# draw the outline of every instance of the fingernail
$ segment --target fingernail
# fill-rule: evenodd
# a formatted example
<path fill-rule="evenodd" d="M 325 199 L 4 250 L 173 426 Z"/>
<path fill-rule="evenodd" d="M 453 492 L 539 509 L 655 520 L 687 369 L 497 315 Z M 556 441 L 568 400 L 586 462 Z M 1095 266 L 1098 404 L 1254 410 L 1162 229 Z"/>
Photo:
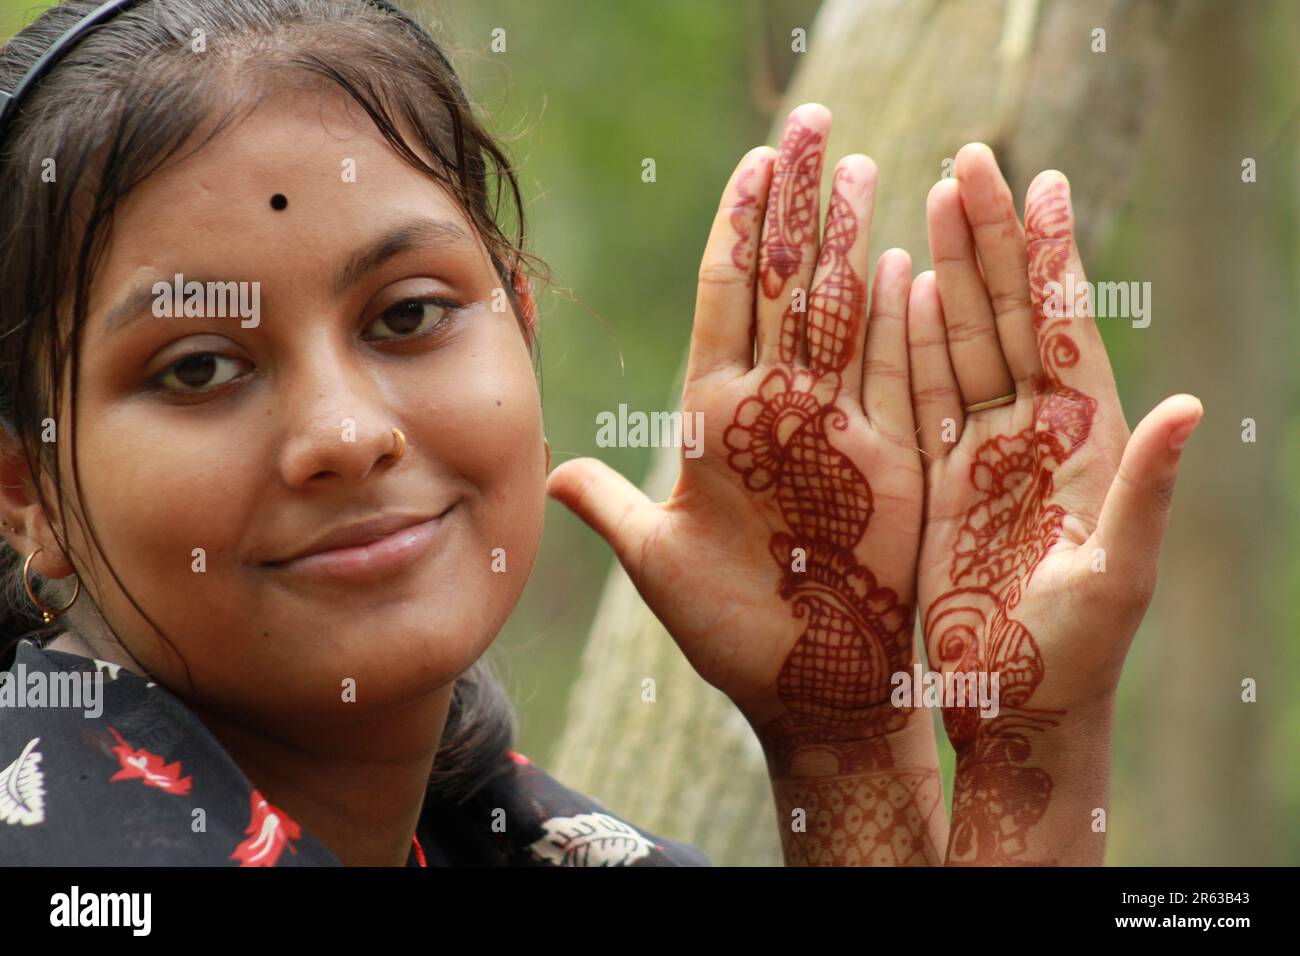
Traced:
<path fill-rule="evenodd" d="M 1171 450 L 1177 451 L 1182 449 L 1199 423 L 1199 421 L 1194 421 L 1183 425 L 1171 432 L 1169 439 L 1169 446 Z"/>

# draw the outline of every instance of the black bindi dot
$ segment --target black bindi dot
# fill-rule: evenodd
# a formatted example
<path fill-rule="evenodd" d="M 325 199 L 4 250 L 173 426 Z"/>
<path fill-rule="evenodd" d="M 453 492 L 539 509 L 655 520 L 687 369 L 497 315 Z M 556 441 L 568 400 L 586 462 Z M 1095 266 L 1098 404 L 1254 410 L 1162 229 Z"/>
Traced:
<path fill-rule="evenodd" d="M 287 207 L 288 201 L 286 197 L 282 194 L 277 193 L 271 197 L 270 203 L 272 207 L 277 210 L 282 210 Z"/>

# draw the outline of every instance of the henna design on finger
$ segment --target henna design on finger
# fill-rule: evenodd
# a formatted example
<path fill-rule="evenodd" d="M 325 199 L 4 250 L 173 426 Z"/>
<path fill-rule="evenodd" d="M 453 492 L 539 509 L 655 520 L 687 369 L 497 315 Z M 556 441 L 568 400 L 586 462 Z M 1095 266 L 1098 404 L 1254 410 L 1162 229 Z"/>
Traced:
<path fill-rule="evenodd" d="M 806 254 L 814 250 L 817 238 L 817 208 L 823 160 L 825 136 L 792 118 L 784 131 L 773 173 L 759 260 L 759 285 L 767 299 L 776 300 L 781 296 L 788 280 L 799 272 Z M 781 317 L 779 332 L 779 352 L 781 361 L 788 364 L 795 361 L 803 335 L 803 313 L 790 301 Z"/>
<path fill-rule="evenodd" d="M 1029 262 L 1028 267 L 1035 328 L 1039 330 L 1047 319 L 1042 305 L 1047 299 L 1046 288 L 1047 282 L 1063 280 L 1070 251 L 1070 216 L 1068 192 L 1064 182 L 1059 181 L 1037 193 L 1026 209 L 1026 234 Z M 1074 302 L 1066 303 L 1066 318 L 1073 316 Z"/>
<path fill-rule="evenodd" d="M 857 237 L 858 218 L 841 188 L 854 182 L 851 173 L 841 166 L 834 175 L 825 232 L 817 268 L 823 274 L 810 296 L 806 337 L 811 368 L 843 371 L 852 359 L 859 325 L 865 312 L 866 294 L 865 285 L 852 270 L 848 257 Z M 782 353 L 786 350 L 786 326 L 782 325 Z M 793 341 L 789 345 L 793 356 Z"/>
<path fill-rule="evenodd" d="M 778 299 L 785 284 L 798 270 L 803 260 L 804 249 L 815 244 L 816 214 L 825 136 L 794 119 L 789 122 L 783 135 L 774 169 L 768 208 L 767 228 L 763 237 L 760 278 L 764 294 L 770 299 Z"/>
<path fill-rule="evenodd" d="M 748 184 L 760 167 L 755 164 L 743 170 L 737 178 L 736 187 L 738 198 L 731 210 L 730 222 L 738 237 L 731 253 L 733 263 L 742 275 L 748 275 L 754 266 L 755 247 L 754 236 L 760 221 L 757 195 L 749 191 Z"/>

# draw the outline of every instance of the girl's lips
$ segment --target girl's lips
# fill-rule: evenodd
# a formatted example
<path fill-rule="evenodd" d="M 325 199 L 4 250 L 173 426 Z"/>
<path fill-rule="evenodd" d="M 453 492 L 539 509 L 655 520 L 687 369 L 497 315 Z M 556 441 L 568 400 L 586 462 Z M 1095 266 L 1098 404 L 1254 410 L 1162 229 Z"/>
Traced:
<path fill-rule="evenodd" d="M 400 529 L 366 545 L 331 549 L 268 566 L 283 573 L 320 580 L 355 583 L 381 579 L 409 568 L 430 550 L 447 516 L 454 509 L 449 509 L 435 518 Z"/>

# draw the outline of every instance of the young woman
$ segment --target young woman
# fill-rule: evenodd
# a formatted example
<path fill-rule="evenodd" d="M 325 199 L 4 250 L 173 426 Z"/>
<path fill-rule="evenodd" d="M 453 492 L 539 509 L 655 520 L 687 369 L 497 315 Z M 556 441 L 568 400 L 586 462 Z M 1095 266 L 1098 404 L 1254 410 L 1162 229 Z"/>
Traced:
<path fill-rule="evenodd" d="M 430 39 L 382 2 L 151 0 L 97 27 L 45 77 L 4 132 L 0 252 L 0 406 L 8 431 L 3 469 L 4 572 L 17 614 L 2 630 L 14 653 L 0 718 L 0 862 L 11 864 L 704 864 L 699 849 L 648 833 L 560 784 L 511 748 L 512 711 L 481 659 L 520 595 L 538 546 L 549 465 L 531 359 L 535 321 L 518 191 L 507 158 L 476 121 L 450 67 Z M 988 150 L 969 147 L 929 201 L 936 273 L 910 282 L 907 254 L 886 252 L 866 293 L 874 166 L 860 154 L 839 161 L 824 230 L 817 205 L 830 112 L 813 103 L 792 112 L 780 148 L 748 152 L 727 184 L 703 260 L 684 409 L 705 413 L 705 455 L 687 460 L 670 501 L 656 504 L 595 460 L 570 461 L 550 475 L 549 490 L 602 533 L 701 677 L 729 694 L 767 752 L 787 863 L 1077 862 L 1101 859 L 1088 814 L 1104 805 L 1111 698 L 1125 650 L 1148 601 L 1178 451 L 1200 414 L 1193 398 L 1168 399 L 1129 438 L 1097 330 L 1073 301 L 1047 316 L 1048 283 L 1080 272 L 1063 177 L 1046 173 L 1031 186 L 1025 231 Z M 929 717 L 891 699 L 891 677 L 918 662 L 911 637 L 919 603 L 931 667 L 1002 673 L 1001 716 L 986 720 L 957 705 L 944 718 L 960 757 L 950 845 Z M 0 87 L 7 89 L 94 3 L 70 2 L 49 11 L 0 51 Z M 16 691 L 83 673 L 103 680 L 102 706 L 16 706 Z M 497 225 L 505 188 L 520 224 L 512 240 Z M 212 308 L 223 290 L 237 289 L 240 310 Z"/>

